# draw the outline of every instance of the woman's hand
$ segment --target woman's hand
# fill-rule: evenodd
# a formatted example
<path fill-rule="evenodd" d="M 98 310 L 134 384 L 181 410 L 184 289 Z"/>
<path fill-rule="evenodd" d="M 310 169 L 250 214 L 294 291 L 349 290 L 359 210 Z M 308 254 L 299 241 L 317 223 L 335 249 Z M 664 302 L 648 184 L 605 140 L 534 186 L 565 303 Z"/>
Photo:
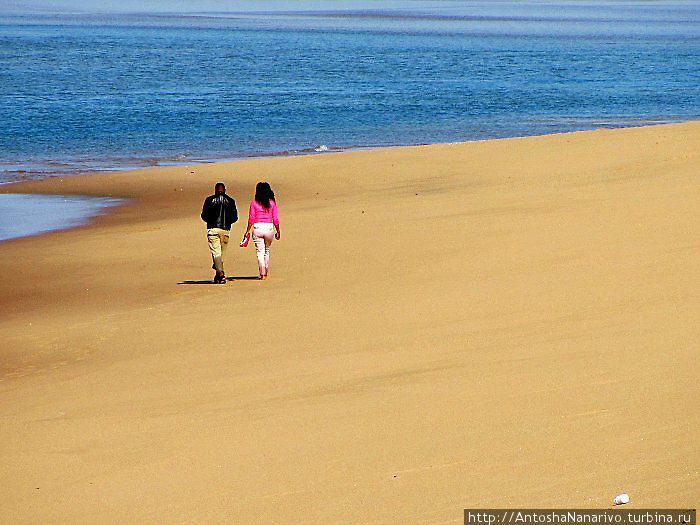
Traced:
<path fill-rule="evenodd" d="M 281 235 L 279 230 L 278 230 L 275 235 L 275 239 L 278 240 L 280 240 Z"/>

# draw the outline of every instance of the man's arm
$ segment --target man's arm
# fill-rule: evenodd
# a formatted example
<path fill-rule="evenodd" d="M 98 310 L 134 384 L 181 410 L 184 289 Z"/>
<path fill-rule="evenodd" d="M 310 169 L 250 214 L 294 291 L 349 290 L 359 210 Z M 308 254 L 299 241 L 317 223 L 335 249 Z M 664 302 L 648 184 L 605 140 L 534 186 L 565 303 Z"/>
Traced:
<path fill-rule="evenodd" d="M 209 198 L 205 199 L 200 217 L 204 222 L 208 222 L 208 214 L 209 208 L 208 203 L 209 205 Z"/>
<path fill-rule="evenodd" d="M 230 209 L 231 207 L 232 224 L 237 222 L 238 220 L 238 214 L 236 205 L 234 199 L 231 199 L 231 204 Z"/>

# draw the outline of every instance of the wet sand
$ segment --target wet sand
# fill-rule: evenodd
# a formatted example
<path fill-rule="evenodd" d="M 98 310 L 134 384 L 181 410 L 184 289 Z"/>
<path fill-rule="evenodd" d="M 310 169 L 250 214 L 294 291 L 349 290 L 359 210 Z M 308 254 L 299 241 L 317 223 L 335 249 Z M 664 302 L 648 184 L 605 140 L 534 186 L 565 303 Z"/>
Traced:
<path fill-rule="evenodd" d="M 0 192 L 98 196 L 130 200 L 84 227 L 0 243 L 0 417 L 0 521 L 7 523 L 139 522 L 324 523 L 461 523 L 464 507 L 607 507 L 618 492 L 629 492 L 632 507 L 695 507 L 700 487 L 698 356 L 700 316 L 699 219 L 700 122 L 525 138 L 163 168 L 50 179 L 0 188 Z M 224 180 L 244 215 L 256 181 L 269 180 L 278 194 L 283 239 L 273 244 L 271 280 L 259 282 L 253 248 L 230 247 L 225 266 L 234 280 L 224 287 L 206 284 L 213 274 L 199 211 L 216 180 Z M 235 242 L 246 227 L 241 220 L 231 231 Z"/>

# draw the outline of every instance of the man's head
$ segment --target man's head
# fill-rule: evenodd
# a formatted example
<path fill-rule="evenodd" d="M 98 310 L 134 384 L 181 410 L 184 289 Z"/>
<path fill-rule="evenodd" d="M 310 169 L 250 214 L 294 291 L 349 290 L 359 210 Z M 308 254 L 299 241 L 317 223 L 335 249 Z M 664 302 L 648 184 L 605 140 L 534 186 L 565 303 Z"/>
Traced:
<path fill-rule="evenodd" d="M 225 184 L 221 182 L 218 182 L 215 186 L 215 193 L 218 194 L 224 194 L 226 190 Z"/>

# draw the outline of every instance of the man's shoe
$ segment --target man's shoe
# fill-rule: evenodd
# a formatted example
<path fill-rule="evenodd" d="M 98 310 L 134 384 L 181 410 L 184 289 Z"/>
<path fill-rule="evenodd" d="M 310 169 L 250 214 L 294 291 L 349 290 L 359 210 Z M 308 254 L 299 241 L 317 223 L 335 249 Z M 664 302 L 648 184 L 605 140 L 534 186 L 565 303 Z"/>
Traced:
<path fill-rule="evenodd" d="M 219 285 L 220 284 L 225 284 L 227 283 L 227 279 L 225 275 L 225 274 L 222 273 L 220 277 Z"/>

